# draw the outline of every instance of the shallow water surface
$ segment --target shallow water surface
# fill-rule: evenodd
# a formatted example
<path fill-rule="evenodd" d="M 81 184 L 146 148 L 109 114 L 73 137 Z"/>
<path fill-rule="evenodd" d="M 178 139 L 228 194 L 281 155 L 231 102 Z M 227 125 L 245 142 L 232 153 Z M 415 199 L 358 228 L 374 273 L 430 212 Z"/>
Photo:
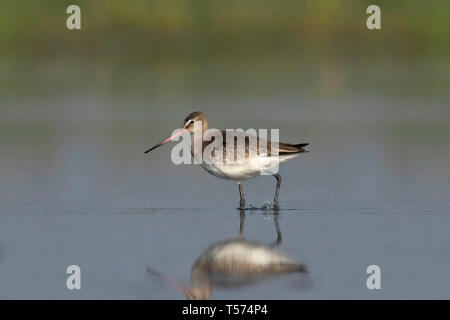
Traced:
<path fill-rule="evenodd" d="M 7 206 L 0 208 L 0 298 L 60 298 L 185 299 L 184 295 L 159 277 L 149 274 L 146 268 L 151 268 L 190 287 L 190 275 L 193 264 L 206 248 L 217 242 L 238 237 L 240 229 L 240 215 L 238 210 L 226 208 L 192 209 L 104 208 Z M 251 283 L 228 287 L 212 287 L 212 299 L 245 299 L 380 298 L 450 298 L 450 235 L 448 231 L 450 207 L 411 207 L 325 208 L 281 209 L 278 214 L 282 242 L 276 250 L 307 266 L 309 272 L 305 274 L 274 275 Z M 278 238 L 272 212 L 246 211 L 243 237 L 269 246 Z M 82 274 L 82 290 L 66 290 L 66 267 L 72 264 L 80 265 Z M 366 285 L 366 267 L 373 264 L 379 265 L 382 273 L 382 290 L 367 290 Z"/>
<path fill-rule="evenodd" d="M 228 287 L 213 285 L 211 295 L 212 299 L 412 298 L 450 298 L 450 205 L 448 196 L 450 188 L 449 107 L 440 100 L 430 101 L 405 101 L 377 98 L 316 99 L 310 101 L 290 95 L 274 99 L 259 96 L 247 99 L 221 97 L 178 101 L 169 112 L 156 100 L 136 101 L 125 108 L 120 101 L 79 96 L 75 99 L 23 101 L 4 103 L 1 119 L 0 201 L 0 298 L 95 298 L 184 299 L 185 295 L 173 283 L 191 287 L 191 271 L 195 262 L 209 246 L 240 236 L 239 193 L 235 182 L 216 179 L 197 166 L 188 165 L 176 166 L 170 160 L 171 144 L 145 156 L 144 150 L 170 135 L 196 104 L 208 116 L 211 126 L 217 128 L 280 128 L 280 141 L 291 143 L 310 142 L 309 152 L 280 165 L 281 183 L 279 224 L 282 240 L 275 250 L 306 266 L 309 272 L 267 276 L 263 279 Z M 272 212 L 246 211 L 243 238 L 268 246 L 278 238 Z M 276 181 L 271 176 L 262 176 L 243 183 L 247 206 L 259 206 L 272 198 Z M 81 267 L 83 289 L 69 291 L 66 287 L 66 267 L 74 264 Z M 381 269 L 381 290 L 368 290 L 366 285 L 368 265 L 378 265 Z M 148 268 L 163 276 L 147 273 Z"/>

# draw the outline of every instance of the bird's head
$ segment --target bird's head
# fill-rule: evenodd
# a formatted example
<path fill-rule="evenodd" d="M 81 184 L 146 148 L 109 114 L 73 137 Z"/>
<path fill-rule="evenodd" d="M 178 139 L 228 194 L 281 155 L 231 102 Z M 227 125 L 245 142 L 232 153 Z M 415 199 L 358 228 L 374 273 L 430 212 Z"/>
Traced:
<path fill-rule="evenodd" d="M 207 119 L 203 113 L 201 112 L 196 111 L 189 114 L 185 119 L 183 125 L 183 129 L 187 130 L 190 134 L 193 134 L 194 132 L 195 125 L 196 123 L 200 125 L 198 128 L 202 128 L 205 132 L 209 127 Z"/>
<path fill-rule="evenodd" d="M 146 151 L 145 154 L 161 146 L 174 139 L 174 138 L 186 133 L 190 133 L 192 135 L 196 129 L 201 129 L 203 133 L 210 128 L 207 120 L 204 114 L 200 112 L 193 112 L 187 116 L 184 121 L 182 128 L 179 129 L 168 138 L 162 141 L 156 145 Z M 199 135 L 202 137 L 202 134 Z"/>

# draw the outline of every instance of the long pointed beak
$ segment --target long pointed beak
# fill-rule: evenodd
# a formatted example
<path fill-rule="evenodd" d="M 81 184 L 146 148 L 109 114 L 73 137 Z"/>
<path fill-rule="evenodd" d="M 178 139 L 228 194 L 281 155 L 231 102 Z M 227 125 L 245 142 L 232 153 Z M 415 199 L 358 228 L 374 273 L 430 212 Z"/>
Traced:
<path fill-rule="evenodd" d="M 187 130 L 183 128 L 180 129 L 174 134 L 168 138 L 162 141 L 156 145 L 144 152 L 147 153 L 148 153 L 153 150 L 165 144 L 170 141 L 176 137 L 181 135 L 187 132 Z"/>

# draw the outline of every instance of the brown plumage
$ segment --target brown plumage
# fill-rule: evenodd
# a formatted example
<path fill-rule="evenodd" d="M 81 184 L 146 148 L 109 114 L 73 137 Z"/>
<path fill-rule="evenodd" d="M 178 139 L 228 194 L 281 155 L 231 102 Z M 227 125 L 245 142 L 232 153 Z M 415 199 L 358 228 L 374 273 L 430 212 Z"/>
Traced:
<path fill-rule="evenodd" d="M 251 139 L 256 139 L 256 146 L 255 155 L 261 155 L 276 156 L 276 151 L 272 152 L 274 148 L 270 140 L 265 140 L 257 136 L 250 135 L 237 133 L 237 135 L 242 136 L 243 150 L 245 150 L 245 160 L 248 161 L 250 156 Z M 239 149 L 238 151 L 239 144 L 239 140 L 238 136 L 234 136 L 232 143 L 227 144 L 226 134 L 226 130 L 221 130 L 223 146 L 223 159 L 225 163 L 229 162 L 227 156 L 227 150 L 229 150 L 231 146 L 233 149 L 234 159 L 232 159 L 231 163 L 238 161 Z M 283 143 L 279 142 L 278 145 L 278 155 L 281 156 L 292 154 L 308 152 L 305 147 L 309 145 L 308 143 L 297 144 L 293 144 Z M 203 141 L 202 146 L 202 153 L 204 152 L 205 148 L 211 144 L 215 142 L 215 137 L 211 137 L 211 141 Z M 211 154 L 215 157 L 215 150 L 213 150 Z M 192 148 L 191 153 L 194 154 L 193 147 Z"/>

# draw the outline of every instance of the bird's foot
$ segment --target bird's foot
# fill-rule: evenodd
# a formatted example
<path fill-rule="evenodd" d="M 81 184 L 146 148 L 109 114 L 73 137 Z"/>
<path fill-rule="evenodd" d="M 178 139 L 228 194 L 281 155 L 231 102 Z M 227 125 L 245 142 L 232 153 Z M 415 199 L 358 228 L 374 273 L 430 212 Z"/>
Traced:
<path fill-rule="evenodd" d="M 270 201 L 264 201 L 264 204 L 260 207 L 256 207 L 251 204 L 250 204 L 248 208 L 244 208 L 246 207 L 242 205 L 238 208 L 236 209 L 241 210 L 248 210 L 252 211 L 254 210 L 269 211 L 273 211 L 273 210 L 277 211 L 279 210 L 279 206 L 278 203 L 273 203 Z"/>
<path fill-rule="evenodd" d="M 273 203 L 272 208 L 274 210 L 279 210 L 279 207 L 278 198 L 275 198 Z"/>

